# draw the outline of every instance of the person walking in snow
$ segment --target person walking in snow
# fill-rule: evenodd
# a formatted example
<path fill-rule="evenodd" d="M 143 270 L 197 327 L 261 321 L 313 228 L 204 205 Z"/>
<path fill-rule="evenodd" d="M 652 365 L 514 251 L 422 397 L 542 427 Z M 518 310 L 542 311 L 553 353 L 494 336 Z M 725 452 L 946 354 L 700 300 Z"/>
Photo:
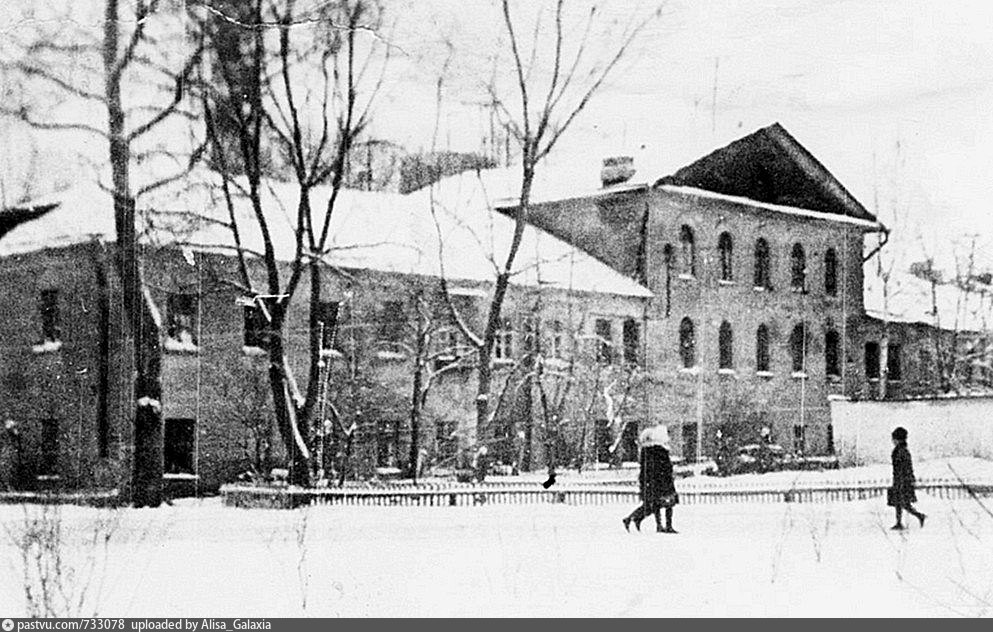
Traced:
<path fill-rule="evenodd" d="M 907 447 L 907 430 L 902 427 L 897 427 L 891 434 L 894 447 L 891 456 L 893 472 L 893 485 L 888 491 L 887 504 L 895 508 L 896 523 L 890 529 L 903 531 L 902 514 L 904 510 L 917 518 L 922 528 L 927 516 L 913 508 L 912 503 L 917 501 L 914 487 L 915 481 L 911 455 Z"/>
<path fill-rule="evenodd" d="M 639 485 L 642 504 L 622 521 L 626 530 L 630 532 L 630 525 L 633 521 L 639 531 L 642 520 L 650 514 L 654 516 L 658 532 L 669 533 L 676 533 L 672 525 L 673 508 L 678 502 L 678 496 L 674 485 L 673 470 L 669 452 L 670 442 L 666 426 L 658 425 L 644 430 L 639 437 L 640 451 L 640 464 Z M 663 529 L 660 512 L 665 508 L 665 526 Z"/>

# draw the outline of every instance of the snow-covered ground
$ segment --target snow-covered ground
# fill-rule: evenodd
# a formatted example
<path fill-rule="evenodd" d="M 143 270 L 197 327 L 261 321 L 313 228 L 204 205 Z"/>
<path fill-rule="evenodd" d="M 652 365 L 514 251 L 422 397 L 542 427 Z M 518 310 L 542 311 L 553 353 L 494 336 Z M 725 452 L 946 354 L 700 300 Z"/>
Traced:
<path fill-rule="evenodd" d="M 68 507 L 60 508 L 63 586 L 73 604 L 66 614 L 121 616 L 480 616 L 484 615 L 641 616 L 911 616 L 990 615 L 993 589 L 993 516 L 975 501 L 945 501 L 922 496 L 919 507 L 931 516 L 922 530 L 915 522 L 904 532 L 890 532 L 893 516 L 882 500 L 828 504 L 732 504 L 676 507 L 676 535 L 654 533 L 650 518 L 643 532 L 625 533 L 620 521 L 630 506 L 499 505 L 476 507 L 316 507 L 292 511 L 245 510 L 223 507 L 218 499 L 180 501 L 170 508 L 108 510 Z M 12 544 L 30 521 L 46 515 L 41 507 L 1 506 L 0 613 L 26 613 L 21 550 Z M 29 568 L 38 568 L 30 549 Z"/>

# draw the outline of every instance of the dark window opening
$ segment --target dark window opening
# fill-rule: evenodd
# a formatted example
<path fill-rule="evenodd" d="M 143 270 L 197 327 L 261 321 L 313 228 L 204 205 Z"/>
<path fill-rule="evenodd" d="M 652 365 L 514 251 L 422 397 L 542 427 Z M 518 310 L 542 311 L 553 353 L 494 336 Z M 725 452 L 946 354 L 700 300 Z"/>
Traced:
<path fill-rule="evenodd" d="M 513 356 L 513 335 L 512 322 L 508 319 L 504 319 L 497 331 L 495 337 L 493 349 L 493 358 L 499 360 L 511 360 Z"/>
<path fill-rule="evenodd" d="M 397 343 L 402 341 L 404 337 L 404 330 L 406 323 L 403 307 L 403 303 L 399 301 L 385 301 L 382 306 L 380 318 L 379 329 L 380 339 L 386 342 Z"/>
<path fill-rule="evenodd" d="M 887 378 L 891 381 L 902 381 L 901 345 L 890 343 L 887 348 Z"/>
<path fill-rule="evenodd" d="M 791 254 L 791 287 L 794 291 L 803 292 L 806 290 L 806 259 L 804 250 L 801 244 L 798 243 L 793 246 Z"/>
<path fill-rule="evenodd" d="M 318 306 L 318 312 L 317 317 L 321 339 L 321 350 L 327 350 L 334 349 L 336 345 L 338 323 L 340 304 L 338 301 L 321 301 Z"/>
<path fill-rule="evenodd" d="M 833 426 L 832 424 L 827 424 L 826 429 L 826 441 L 827 453 L 834 456 L 835 452 Z"/>
<path fill-rule="evenodd" d="M 685 462 L 695 461 L 697 456 L 698 437 L 697 436 L 697 423 L 684 423 L 681 428 L 682 438 L 682 456 Z"/>
<path fill-rule="evenodd" d="M 522 325 L 523 329 L 523 338 L 524 352 L 528 357 L 540 352 L 540 342 L 539 338 L 540 332 L 540 319 L 532 316 L 528 316 L 523 319 Z"/>
<path fill-rule="evenodd" d="M 770 262 L 770 252 L 768 243 L 764 238 L 760 238 L 756 241 L 754 259 L 754 286 L 758 288 L 771 289 Z"/>
<path fill-rule="evenodd" d="M 558 320 L 554 320 L 549 323 L 549 345 L 548 356 L 557 359 L 564 359 L 564 345 L 565 341 L 562 322 Z"/>
<path fill-rule="evenodd" d="M 727 321 L 723 321 L 720 326 L 719 333 L 719 368 L 724 369 L 732 369 L 734 365 L 733 358 L 733 334 L 731 325 Z"/>
<path fill-rule="evenodd" d="M 681 320 L 679 331 L 679 350 L 683 368 L 690 368 L 696 366 L 695 351 L 695 342 L 694 325 L 690 318 L 686 317 Z"/>
<path fill-rule="evenodd" d="M 824 264 L 825 268 L 824 275 L 825 293 L 830 296 L 836 296 L 838 290 L 837 267 L 837 258 L 834 248 L 829 248 L 825 254 Z"/>
<path fill-rule="evenodd" d="M 790 338 L 790 346 L 792 362 L 792 370 L 796 373 L 801 373 L 805 372 L 805 363 L 807 351 L 806 329 L 803 324 L 798 324 L 793 329 Z"/>
<path fill-rule="evenodd" d="M 628 318 L 623 323 L 623 348 L 624 362 L 628 364 L 638 364 L 640 360 L 640 325 L 634 318 Z"/>
<path fill-rule="evenodd" d="M 596 358 L 598 362 L 605 364 L 611 364 L 613 359 L 612 328 L 612 324 L 610 320 L 606 319 L 596 319 L 595 324 L 596 347 L 597 349 Z"/>
<path fill-rule="evenodd" d="M 756 332 L 756 370 L 760 372 L 766 372 L 770 371 L 769 331 L 765 324 L 760 324 Z"/>
<path fill-rule="evenodd" d="M 58 475 L 59 439 L 59 424 L 57 419 L 51 418 L 46 418 L 41 421 L 41 457 L 39 463 L 38 474 L 42 476 L 54 476 Z"/>
<path fill-rule="evenodd" d="M 693 231 L 689 226 L 683 225 L 680 231 L 681 259 L 682 269 L 682 273 L 691 276 L 696 276 L 695 245 L 695 241 Z"/>
<path fill-rule="evenodd" d="M 840 343 L 840 339 L 838 333 L 833 330 L 829 330 L 825 335 L 825 367 L 826 375 L 836 377 L 840 377 L 841 373 L 840 364 L 840 355 L 839 351 Z"/>
<path fill-rule="evenodd" d="M 801 424 L 795 424 L 793 427 L 793 445 L 795 451 L 801 454 L 805 452 L 806 444 L 805 438 L 806 438 L 805 426 Z"/>
<path fill-rule="evenodd" d="M 265 348 L 267 345 L 269 324 L 269 320 L 266 310 L 265 312 L 257 301 L 254 305 L 244 307 L 244 347 Z"/>
<path fill-rule="evenodd" d="M 879 379 L 880 375 L 880 351 L 878 342 L 865 342 L 864 358 L 866 379 Z"/>
<path fill-rule="evenodd" d="M 392 467 L 396 466 L 396 460 L 397 446 L 395 428 L 393 424 L 388 422 L 381 422 L 379 426 L 377 437 L 376 452 L 376 459 L 377 467 Z"/>
<path fill-rule="evenodd" d="M 197 296 L 190 294 L 170 294 L 167 299 L 167 334 L 168 338 L 178 343 L 186 345 L 198 345 L 197 326 Z"/>
<path fill-rule="evenodd" d="M 169 474 L 195 474 L 194 463 L 195 421 L 191 419 L 165 419 L 164 451 L 164 473 Z"/>
<path fill-rule="evenodd" d="M 729 233 L 725 232 L 720 235 L 718 242 L 720 269 L 720 279 L 724 281 L 733 281 L 733 242 Z"/>
<path fill-rule="evenodd" d="M 41 290 L 40 297 L 40 303 L 39 307 L 40 311 L 42 330 L 42 338 L 43 342 L 55 342 L 61 340 L 60 315 L 58 297 L 58 290 L 52 289 Z"/>

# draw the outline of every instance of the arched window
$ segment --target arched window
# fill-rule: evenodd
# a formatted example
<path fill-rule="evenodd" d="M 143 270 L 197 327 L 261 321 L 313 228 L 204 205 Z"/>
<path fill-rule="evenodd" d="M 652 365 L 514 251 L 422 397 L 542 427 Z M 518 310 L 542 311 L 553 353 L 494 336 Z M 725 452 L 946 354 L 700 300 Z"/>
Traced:
<path fill-rule="evenodd" d="M 836 296 L 838 288 L 837 269 L 837 257 L 834 248 L 828 248 L 824 257 L 824 285 L 825 293 L 830 296 Z"/>
<path fill-rule="evenodd" d="M 696 272 L 695 263 L 695 243 L 693 231 L 689 226 L 683 225 L 680 231 L 681 259 L 682 269 L 682 273 L 691 276 L 695 276 Z"/>
<path fill-rule="evenodd" d="M 791 288 L 795 291 L 803 292 L 806 288 L 806 261 L 804 249 L 801 244 L 797 243 L 793 247 L 791 253 Z"/>
<path fill-rule="evenodd" d="M 719 333 L 719 368 L 724 369 L 732 369 L 734 365 L 733 358 L 733 337 L 732 328 L 729 322 L 723 321 L 720 326 Z"/>
<path fill-rule="evenodd" d="M 720 264 L 720 279 L 724 281 L 729 281 L 733 280 L 733 244 L 732 239 L 729 233 L 724 232 L 719 236 L 718 245 Z"/>
<path fill-rule="evenodd" d="M 825 335 L 825 365 L 826 375 L 837 377 L 841 375 L 840 367 L 839 348 L 840 343 L 837 331 L 833 330 L 829 330 Z"/>
<path fill-rule="evenodd" d="M 764 324 L 760 324 L 756 332 L 756 371 L 761 372 L 770 372 L 769 332 L 768 327 Z"/>
<path fill-rule="evenodd" d="M 755 288 L 771 289 L 770 264 L 770 254 L 768 242 L 763 238 L 756 240 L 754 258 L 754 284 Z"/>
<path fill-rule="evenodd" d="M 790 347 L 792 362 L 792 372 L 801 373 L 805 371 L 806 339 L 806 329 L 802 323 L 796 325 L 793 329 L 790 338 Z"/>
<path fill-rule="evenodd" d="M 690 368 L 696 366 L 695 353 L 695 341 L 694 326 L 692 320 L 685 316 L 680 323 L 679 332 L 679 350 L 683 368 Z"/>

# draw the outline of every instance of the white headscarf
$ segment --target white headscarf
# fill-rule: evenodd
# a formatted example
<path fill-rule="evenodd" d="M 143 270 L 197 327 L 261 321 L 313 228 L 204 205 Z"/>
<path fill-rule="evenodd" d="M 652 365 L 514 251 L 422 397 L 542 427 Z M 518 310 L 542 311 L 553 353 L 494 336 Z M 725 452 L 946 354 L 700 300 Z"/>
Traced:
<path fill-rule="evenodd" d="M 671 443 L 668 431 L 667 426 L 659 424 L 647 428 L 640 433 L 638 440 L 641 447 L 660 445 L 669 451 Z"/>

